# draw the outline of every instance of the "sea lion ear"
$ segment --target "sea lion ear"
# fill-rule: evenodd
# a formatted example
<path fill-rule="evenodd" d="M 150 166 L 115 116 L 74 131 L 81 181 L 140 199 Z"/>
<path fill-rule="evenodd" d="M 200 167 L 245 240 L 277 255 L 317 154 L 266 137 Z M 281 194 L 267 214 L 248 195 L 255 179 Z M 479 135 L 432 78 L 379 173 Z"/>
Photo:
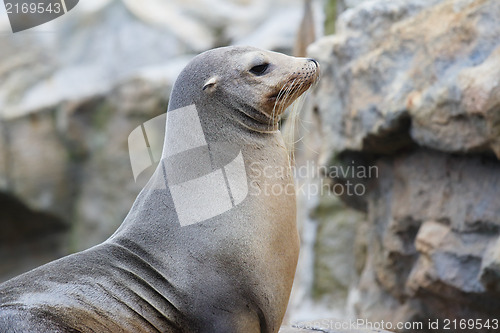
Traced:
<path fill-rule="evenodd" d="M 203 87 L 203 89 L 204 91 L 208 89 L 210 91 L 214 90 L 217 84 L 217 79 L 216 77 L 212 77 L 206 81 Z"/>

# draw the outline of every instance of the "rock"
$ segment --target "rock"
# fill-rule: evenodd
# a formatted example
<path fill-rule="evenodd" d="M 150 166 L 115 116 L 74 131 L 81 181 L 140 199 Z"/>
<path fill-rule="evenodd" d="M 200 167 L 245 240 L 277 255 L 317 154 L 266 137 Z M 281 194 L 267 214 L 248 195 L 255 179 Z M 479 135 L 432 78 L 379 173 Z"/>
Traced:
<path fill-rule="evenodd" d="M 2 260 L 0 267 L 0 283 L 13 276 L 17 275 L 34 266 L 41 265 L 46 263 L 54 258 L 61 257 L 67 250 L 67 238 L 68 224 L 54 216 L 46 213 L 32 210 L 27 207 L 21 202 L 10 195 L 0 193 L 0 222 L 0 256 Z"/>
<path fill-rule="evenodd" d="M 76 234 L 80 235 L 79 240 L 74 246 L 79 249 L 84 249 L 101 242 L 104 235 L 111 235 L 124 219 L 137 195 L 148 179 L 155 166 L 152 166 L 138 178 L 138 182 L 134 182 L 131 166 L 127 140 L 130 133 L 144 122 L 166 111 L 167 97 L 165 93 L 169 88 L 161 84 L 133 77 L 130 81 L 123 82 L 109 93 L 107 97 L 81 106 L 71 112 L 68 122 L 67 134 L 72 133 L 69 139 L 72 144 L 71 151 L 86 150 L 85 156 L 78 164 L 78 172 L 81 178 L 75 209 Z"/>
<path fill-rule="evenodd" d="M 332 307 L 345 308 L 345 302 L 350 288 L 357 279 L 356 268 L 356 261 L 363 258 L 356 258 L 356 251 L 355 244 L 352 240 L 356 238 L 356 231 L 361 223 L 366 219 L 365 215 L 352 209 L 346 208 L 335 195 L 331 194 L 322 197 L 319 204 L 312 213 L 312 218 L 318 223 L 315 244 L 314 248 L 315 252 L 314 263 L 314 279 L 312 293 L 312 297 L 321 300 Z"/>
<path fill-rule="evenodd" d="M 339 167 L 351 163 L 356 166 L 376 166 L 376 177 L 360 183 L 365 185 L 369 192 L 361 198 L 340 198 L 352 207 L 367 213 L 368 224 L 361 223 L 365 238 L 356 245 L 362 248 L 357 287 L 359 298 L 355 306 L 357 317 L 394 323 L 449 319 L 496 318 L 500 303 L 497 296 L 500 284 L 500 201 L 499 121 L 498 116 L 500 92 L 498 86 L 500 46 L 500 25 L 495 18 L 500 14 L 500 3 L 492 0 L 429 0 L 391 1 L 380 0 L 365 2 L 348 10 L 338 18 L 335 35 L 325 37 L 309 47 L 309 55 L 319 60 L 322 70 L 322 78 L 313 96 L 310 110 L 319 120 L 313 132 L 323 133 L 320 163 L 327 167 Z M 324 212 L 322 219 L 333 224 L 336 212 Z M 350 178 L 335 176 L 332 184 L 344 182 Z M 325 245 L 336 240 L 324 239 Z"/>
<path fill-rule="evenodd" d="M 67 102 L 76 103 L 108 94 L 116 85 L 148 67 L 172 65 L 178 61 L 181 49 L 175 38 L 136 19 L 129 13 L 121 2 L 109 1 L 106 5 L 94 10 L 69 14 L 71 19 L 53 21 L 55 31 L 49 38 L 42 34 L 30 34 L 4 35 L 2 44 L 6 50 L 0 65 L 0 77 L 5 78 L 1 84 L 0 104 L 3 119 L 9 119 L 52 108 Z M 170 87 L 175 78 L 169 75 Z"/>
<path fill-rule="evenodd" d="M 142 21 L 162 28 L 169 32 L 186 44 L 186 51 L 197 53 L 218 46 L 230 44 L 237 45 L 250 45 L 266 49 L 290 51 L 299 25 L 302 12 L 301 0 L 285 1 L 281 0 L 272 2 L 260 0 L 242 1 L 234 1 L 220 0 L 207 2 L 203 1 L 174 1 L 166 2 L 159 0 L 151 0 L 144 4 L 129 0 L 125 0 L 125 4 L 130 12 Z"/>
<path fill-rule="evenodd" d="M 63 143 L 60 139 L 54 121 L 56 111 L 51 111 L 29 115 L 25 118 L 18 118 L 7 121 L 3 120 L 2 135 L 5 141 L 0 159 L 4 172 L 3 176 L 5 187 L 2 189 L 23 200 L 29 207 L 36 210 L 49 211 L 65 220 L 69 217 L 72 197 L 74 189 L 67 163 L 68 155 Z"/>
<path fill-rule="evenodd" d="M 474 156 L 460 157 L 422 149 L 411 153 L 383 159 L 377 163 L 380 173 L 379 184 L 369 200 L 370 241 L 368 247 L 368 258 L 360 282 L 361 297 L 357 307 L 359 315 L 382 320 L 409 322 L 429 318 L 487 318 L 493 316 L 498 304 L 496 294 L 489 292 L 485 286 L 493 287 L 495 279 L 491 273 L 494 268 L 488 249 L 494 249 L 499 237 L 500 207 L 494 198 L 500 194 L 500 163 L 494 159 Z M 384 310 L 379 307 L 380 303 L 391 304 L 391 310 Z M 493 308 L 486 308 L 481 304 L 490 304 Z"/>
<path fill-rule="evenodd" d="M 279 11 L 270 19 L 261 25 L 252 33 L 239 38 L 234 41 L 234 45 L 249 45 L 265 49 L 269 49 L 282 51 L 286 51 L 290 49 L 290 45 L 293 45 L 295 40 L 297 29 L 301 20 L 302 14 L 301 6 L 295 6 L 291 8 L 287 8 Z M 288 22 L 296 22 L 296 24 L 291 24 Z M 268 33 L 272 31 L 272 35 Z"/>
<path fill-rule="evenodd" d="M 500 4 L 489 1 L 413 1 L 371 1 L 347 11 L 338 19 L 336 35 L 325 38 L 309 48 L 310 55 L 319 59 L 326 74 L 318 90 L 320 109 L 329 111 L 329 117 L 322 117 L 324 130 L 329 136 L 324 152 L 351 150 L 390 153 L 414 143 L 448 152 L 495 152 L 497 148 L 494 138 L 497 124 L 494 108 L 497 96 L 494 79 L 497 68 L 498 47 L 497 38 L 500 34 L 500 28 L 490 13 L 500 12 Z M 483 103 L 485 107 L 480 114 L 472 105 Z M 492 76 L 476 75 L 486 71 Z"/>
<path fill-rule="evenodd" d="M 353 8 L 358 6 L 363 2 L 368 1 L 366 0 L 337 0 L 337 5 L 339 9 L 339 13 L 343 13 L 346 10 L 350 8 Z"/>
<path fill-rule="evenodd" d="M 196 20 L 194 16 L 187 14 L 178 1 L 171 2 L 167 2 L 155 0 L 139 3 L 135 1 L 125 0 L 124 3 L 127 6 L 128 10 L 143 21 L 161 27 L 168 29 L 172 33 L 179 39 L 185 42 L 191 51 L 199 52 L 213 47 L 216 43 L 216 36 L 210 32 L 207 26 L 198 20 Z"/>
<path fill-rule="evenodd" d="M 111 234 L 122 221 L 147 178 L 147 174 L 142 175 L 139 182 L 135 182 L 131 171 L 127 142 L 128 134 L 143 122 L 164 112 L 167 104 L 166 87 L 160 83 L 133 78 L 116 87 L 105 97 L 95 96 L 87 100 L 77 100 L 34 113 L 26 117 L 18 117 L 3 121 L 2 135 L 4 143 L 0 160 L 3 183 L 2 190 L 22 199 L 31 209 L 47 212 L 73 225 L 73 236 L 71 250 L 83 249 L 98 243 Z"/>
<path fill-rule="evenodd" d="M 482 285 L 489 291 L 494 292 L 498 292 L 500 289 L 500 278 L 499 280 L 500 272 L 500 239 L 495 242 L 491 242 L 484 255 L 479 276 L 481 280 Z"/>
<path fill-rule="evenodd" d="M 40 110 L 50 109 L 67 101 L 80 101 L 92 98 L 96 96 L 103 96 L 111 89 L 111 83 L 107 77 L 103 75 L 102 68 L 94 66 L 71 66 L 73 67 L 61 69 L 54 74 L 34 85 L 27 91 L 23 97 L 22 101 L 6 108 L 4 115 L 5 119 L 13 118 L 36 112 Z M 68 82 L 73 82 L 69 86 Z"/>

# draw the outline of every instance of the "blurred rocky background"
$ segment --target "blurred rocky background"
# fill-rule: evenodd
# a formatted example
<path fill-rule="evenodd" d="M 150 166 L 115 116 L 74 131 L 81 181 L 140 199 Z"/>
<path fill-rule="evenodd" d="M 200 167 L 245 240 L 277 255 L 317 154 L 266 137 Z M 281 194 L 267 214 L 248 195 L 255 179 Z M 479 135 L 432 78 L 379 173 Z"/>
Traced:
<path fill-rule="evenodd" d="M 59 19 L 33 29 L 12 35 L 4 8 L 0 12 L 0 281 L 61 256 L 90 247 L 106 239 L 122 221 L 148 176 L 147 171 L 134 183 L 126 139 L 133 129 L 166 110 L 170 89 L 178 73 L 195 54 L 216 46 L 245 44 L 292 54 L 300 31 L 313 27 L 317 41 L 308 47 L 308 55 L 320 61 L 322 72 L 321 82 L 305 100 L 297 128 L 296 167 L 322 171 L 299 177 L 299 219 L 303 246 L 286 321 L 316 319 L 320 317 L 365 318 L 395 322 L 435 319 L 493 319 L 500 311 L 500 4 L 495 0 L 312 0 L 310 10 L 314 18 L 304 25 L 304 0 L 133 1 L 129 0 L 82 0 L 74 9 Z M 350 173 L 354 170 L 371 170 L 370 174 Z M 355 185 L 358 193 L 347 194 Z"/>

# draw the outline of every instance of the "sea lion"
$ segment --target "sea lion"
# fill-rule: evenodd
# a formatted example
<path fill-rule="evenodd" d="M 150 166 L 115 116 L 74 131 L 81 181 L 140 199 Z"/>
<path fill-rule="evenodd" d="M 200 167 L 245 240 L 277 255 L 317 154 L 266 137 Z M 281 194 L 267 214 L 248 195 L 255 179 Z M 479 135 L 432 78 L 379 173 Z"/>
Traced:
<path fill-rule="evenodd" d="M 269 170 L 289 170 L 288 154 L 278 128 L 278 121 L 285 108 L 318 79 L 318 64 L 314 60 L 291 57 L 250 47 L 226 47 L 208 51 L 195 57 L 180 74 L 173 88 L 167 112 L 167 127 L 161 161 L 151 179 L 138 196 L 124 222 L 112 236 L 101 244 L 42 266 L 0 285 L 0 332 L 232 332 L 277 332 L 285 312 L 298 258 L 299 240 L 296 225 L 295 193 L 290 172 L 274 173 Z M 273 189 L 272 193 L 257 190 L 264 187 Z"/>

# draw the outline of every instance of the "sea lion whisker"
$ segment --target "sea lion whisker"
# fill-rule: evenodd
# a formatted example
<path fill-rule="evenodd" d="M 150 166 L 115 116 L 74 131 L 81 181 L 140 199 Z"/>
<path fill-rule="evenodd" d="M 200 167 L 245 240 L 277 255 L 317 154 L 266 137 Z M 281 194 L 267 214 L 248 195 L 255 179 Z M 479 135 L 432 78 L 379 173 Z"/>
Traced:
<path fill-rule="evenodd" d="M 300 110 L 300 100 L 296 100 L 295 101 L 296 97 L 299 93 L 301 88 L 304 83 L 303 79 L 297 88 L 295 88 L 291 95 L 293 95 L 291 98 L 295 100 L 292 104 L 292 110 L 289 117 L 288 121 L 290 121 L 289 132 L 286 136 L 288 140 L 289 154 L 292 163 L 295 161 L 295 140 L 294 142 L 296 124 Z"/>
<path fill-rule="evenodd" d="M 280 106 L 280 100 L 283 96 L 284 95 L 287 88 L 288 88 L 289 82 L 287 81 L 281 88 L 278 94 L 277 94 L 273 110 L 273 112 L 275 108 Z"/>
<path fill-rule="evenodd" d="M 270 121 L 274 119 L 275 119 L 277 112 L 276 112 L 277 110 L 279 114 L 281 114 L 283 110 L 280 109 L 281 101 L 281 99 L 284 95 L 286 90 L 289 83 L 288 80 L 281 88 L 276 97 L 274 105 L 272 111 L 272 116 L 270 120 Z M 278 108 L 278 109 L 275 108 L 279 107 Z"/>
<path fill-rule="evenodd" d="M 294 79 L 290 85 L 288 87 L 285 94 L 284 93 L 285 98 L 284 99 L 281 103 L 282 109 L 282 114 L 287 107 L 287 106 L 286 102 L 293 97 L 293 94 L 291 94 L 294 88 L 293 88 L 295 83 L 297 80 L 298 79 Z"/>

